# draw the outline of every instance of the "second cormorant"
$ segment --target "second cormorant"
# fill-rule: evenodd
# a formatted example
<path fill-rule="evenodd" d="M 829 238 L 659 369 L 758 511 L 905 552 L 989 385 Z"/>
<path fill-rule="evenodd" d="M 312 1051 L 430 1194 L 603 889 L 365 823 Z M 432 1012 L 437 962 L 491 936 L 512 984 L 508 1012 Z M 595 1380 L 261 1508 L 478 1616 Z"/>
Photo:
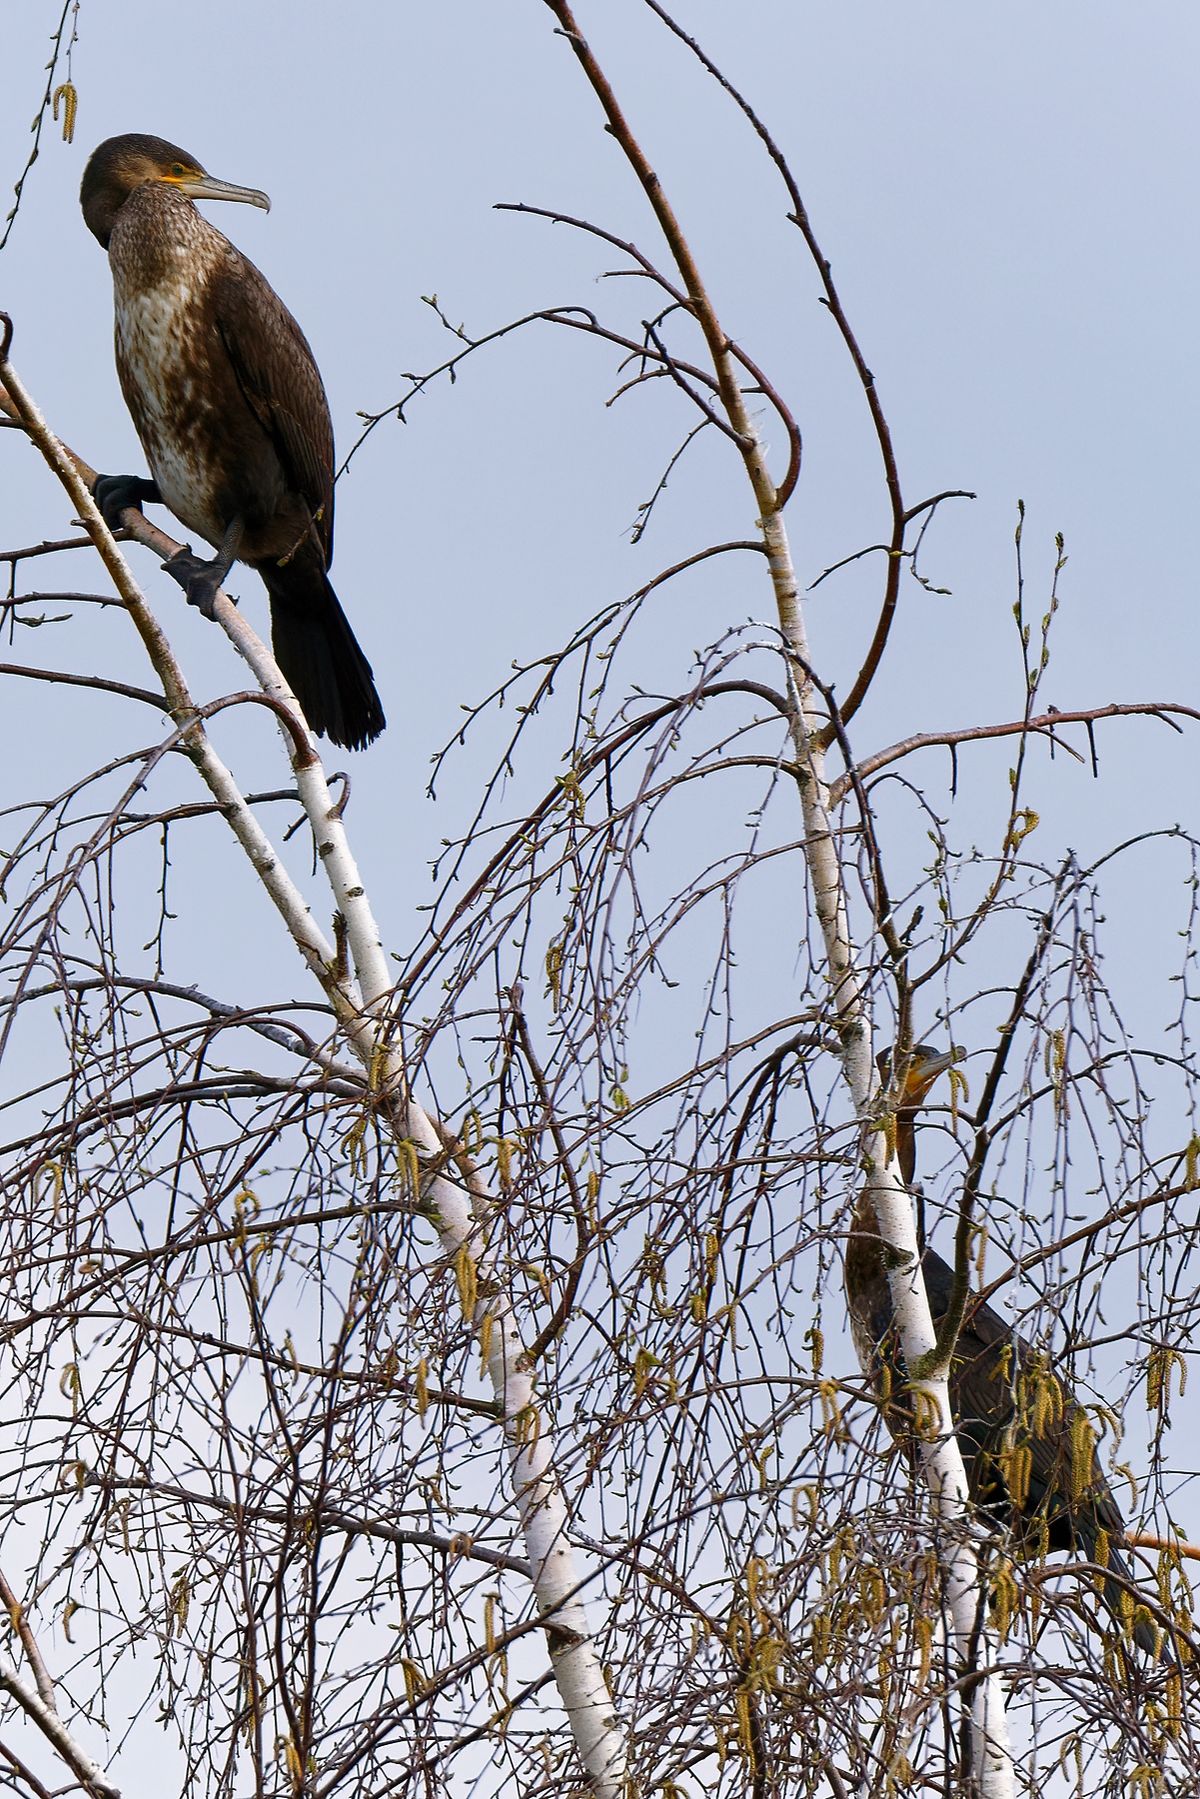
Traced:
<path fill-rule="evenodd" d="M 1159 1654 L 1159 1635 L 1137 1594 L 1130 1568 L 1119 1550 L 1126 1536 L 1123 1517 L 1095 1452 L 1090 1425 L 1065 1379 L 1055 1372 L 1048 1359 L 986 1302 L 969 1293 L 949 1372 L 950 1397 L 972 1502 L 983 1516 L 1011 1533 L 1017 1553 L 1064 1551 L 1105 1567 L 1110 1575 L 1099 1586 L 1104 1603 L 1118 1624 L 1149 1655 Z M 913 1421 L 904 1397 L 905 1377 L 888 1278 L 888 1255 L 879 1236 L 868 1186 L 857 1201 L 846 1250 L 845 1283 L 851 1329 L 859 1359 L 877 1384 L 889 1428 L 899 1441 L 911 1441 Z M 912 1187 L 916 1164 L 915 1119 L 936 1078 L 957 1059 L 921 1043 L 909 1051 L 893 1089 L 897 1160 L 905 1186 Z M 952 1300 L 953 1271 L 940 1255 L 923 1244 L 921 1266 L 935 1328 L 940 1328 Z M 889 1056 L 880 1059 L 885 1082 L 893 1081 Z"/>

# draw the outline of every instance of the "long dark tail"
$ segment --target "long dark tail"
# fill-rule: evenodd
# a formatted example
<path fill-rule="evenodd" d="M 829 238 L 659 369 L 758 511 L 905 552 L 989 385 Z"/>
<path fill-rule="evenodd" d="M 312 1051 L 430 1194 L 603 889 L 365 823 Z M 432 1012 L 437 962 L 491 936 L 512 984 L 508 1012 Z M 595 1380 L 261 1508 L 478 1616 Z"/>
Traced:
<path fill-rule="evenodd" d="M 359 646 L 327 576 L 315 559 L 307 561 L 298 556 L 290 564 L 258 566 L 271 599 L 272 639 L 276 660 L 300 705 L 310 729 L 344 748 L 362 749 L 383 731 L 386 721 L 370 665 Z"/>
<path fill-rule="evenodd" d="M 1122 1642 L 1128 1642 L 1128 1622 L 1138 1604 L 1137 1583 L 1128 1562 L 1116 1546 L 1110 1543 L 1105 1566 L 1119 1579 L 1105 1581 L 1101 1590 L 1104 1603 L 1117 1625 Z M 1144 1653 L 1160 1660 L 1172 1660 L 1169 1638 L 1157 1630 L 1142 1608 L 1133 1627 L 1133 1640 Z M 1089 1560 L 1096 1560 L 1095 1526 L 1091 1518 L 1077 1517 L 1076 1529 L 1080 1544 Z"/>

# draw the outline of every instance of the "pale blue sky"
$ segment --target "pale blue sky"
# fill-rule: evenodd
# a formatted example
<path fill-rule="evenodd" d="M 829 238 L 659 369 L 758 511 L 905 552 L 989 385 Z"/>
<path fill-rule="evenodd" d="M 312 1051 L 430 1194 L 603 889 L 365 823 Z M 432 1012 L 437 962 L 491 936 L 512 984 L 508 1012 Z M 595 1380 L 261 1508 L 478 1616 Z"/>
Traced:
<path fill-rule="evenodd" d="M 1028 502 L 1030 567 L 1060 528 L 1071 557 L 1050 696 L 1061 706 L 1116 697 L 1188 696 L 1197 683 L 1190 545 L 1197 373 L 1189 346 L 1196 256 L 1194 70 L 1200 22 L 1188 7 L 754 4 L 688 4 L 680 11 L 760 107 L 792 159 L 892 418 L 909 494 L 967 486 L 979 501 L 944 513 L 927 546 L 928 571 L 955 599 L 909 599 L 903 635 L 934 673 L 935 705 L 861 724 L 881 734 L 1012 711 L 1010 539 L 1017 496 Z M 61 432 L 102 465 L 141 466 L 112 372 L 108 270 L 77 211 L 78 175 L 95 142 L 125 128 L 173 135 L 216 172 L 270 190 L 274 212 L 214 208 L 211 215 L 263 266 L 314 342 L 344 450 L 359 410 L 383 407 L 447 347 L 419 296 L 435 292 L 475 332 L 535 305 L 617 298 L 591 281 L 604 261 L 564 230 L 491 212 L 496 199 L 560 205 L 651 244 L 645 209 L 545 11 L 535 5 L 288 7 L 206 5 L 202 22 L 123 0 L 114 8 L 83 7 L 74 69 L 82 103 L 74 146 L 47 135 L 0 276 L 16 326 L 15 360 Z M 605 352 L 545 329 L 498 350 L 412 408 L 408 428 L 384 427 L 340 488 L 336 584 L 379 672 L 393 723 L 384 746 L 355 765 L 361 787 L 386 794 L 421 840 L 436 828 L 417 800 L 420 768 L 445 725 L 446 702 L 472 698 L 505 663 L 695 544 L 695 519 L 739 535 L 750 522 L 745 496 L 715 444 L 693 452 L 644 544 L 631 552 L 622 535 L 671 449 L 683 409 L 640 397 L 600 410 L 615 381 Z M 590 24 L 709 271 L 725 320 L 794 401 L 808 456 L 791 527 L 803 576 L 879 533 L 883 507 L 862 406 L 774 183 L 731 110 L 633 1 L 607 0 Z M 0 167 L 12 178 L 24 157 L 54 6 L 27 4 L 8 23 L 8 83 L 21 91 L 0 122 Z M 1109 782 L 1182 817 L 1190 782 L 1172 790 L 1161 730 L 1136 725 L 1105 733 Z M 812 606 L 811 631 L 827 672 L 844 682 L 866 626 L 873 569 L 825 587 Z M 28 456 L 7 445 L 6 493 L 26 536 L 60 529 L 60 503 Z M 719 620 L 763 613 L 767 602 L 750 567 L 701 591 L 691 641 Z M 178 616 L 199 685 L 220 685 L 228 654 L 198 618 Z M 1061 801 L 1083 834 L 1097 795 L 1060 764 Z M 132 672 L 137 648 L 108 627 L 106 655 Z M 137 563 L 169 608 L 175 597 L 145 555 Z"/>

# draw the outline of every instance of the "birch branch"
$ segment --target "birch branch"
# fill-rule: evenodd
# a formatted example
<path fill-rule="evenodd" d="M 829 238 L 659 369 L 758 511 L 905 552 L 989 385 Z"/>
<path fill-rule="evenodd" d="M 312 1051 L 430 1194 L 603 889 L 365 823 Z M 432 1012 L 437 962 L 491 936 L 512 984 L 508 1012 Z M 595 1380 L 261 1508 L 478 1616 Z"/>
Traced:
<path fill-rule="evenodd" d="M 35 1689 L 25 1683 L 10 1663 L 0 1661 L 0 1690 L 7 1691 L 56 1750 L 79 1780 L 88 1790 L 104 1799 L 120 1799 L 120 1789 L 107 1779 L 102 1769 L 81 1749 L 52 1706 L 46 1703 Z"/>
<path fill-rule="evenodd" d="M 9 1614 L 10 1621 L 25 1651 L 26 1658 L 33 1673 L 37 1692 L 44 1706 L 52 1712 L 57 1712 L 53 1683 L 41 1653 L 39 1644 L 29 1623 L 25 1607 L 0 1572 L 0 1599 Z"/>
<path fill-rule="evenodd" d="M 446 1175 L 446 1134 L 410 1093 L 395 1036 L 390 971 L 380 932 L 312 738 L 271 654 L 226 594 L 216 596 L 215 616 L 281 713 L 299 796 L 313 830 L 318 857 L 342 918 L 356 979 L 340 971 L 338 958 L 208 739 L 174 656 L 88 489 L 95 472 L 56 439 L 8 361 L 8 333 L 0 346 L 0 406 L 19 419 L 71 497 L 139 631 L 181 731 L 181 744 L 214 796 L 368 1074 L 401 1153 L 417 1161 L 419 1195 L 436 1227 L 444 1260 L 455 1272 L 465 1315 L 479 1341 L 499 1407 L 513 1491 L 550 1658 L 575 1743 L 597 1799 L 618 1799 L 625 1787 L 626 1752 L 580 1593 L 583 1583 L 568 1525 L 566 1499 L 554 1465 L 554 1430 L 486 1238 L 493 1200 L 481 1187 L 471 1193 Z M 168 556 L 180 547 L 132 509 L 124 515 L 134 537 Z"/>
<path fill-rule="evenodd" d="M 830 783 L 830 804 L 835 807 L 846 795 L 855 780 L 865 780 L 886 767 L 922 749 L 943 747 L 954 753 L 961 744 L 1006 737 L 1040 735 L 1081 762 L 1084 758 L 1057 734 L 1063 726 L 1082 723 L 1089 731 L 1093 769 L 1096 765 L 1096 751 L 1091 729 L 1097 722 L 1120 717 L 1153 717 L 1178 731 L 1177 717 L 1200 723 L 1200 710 L 1175 701 L 1106 703 L 1090 708 L 1051 711 L 1012 721 L 914 735 L 862 759 L 853 770 Z"/>

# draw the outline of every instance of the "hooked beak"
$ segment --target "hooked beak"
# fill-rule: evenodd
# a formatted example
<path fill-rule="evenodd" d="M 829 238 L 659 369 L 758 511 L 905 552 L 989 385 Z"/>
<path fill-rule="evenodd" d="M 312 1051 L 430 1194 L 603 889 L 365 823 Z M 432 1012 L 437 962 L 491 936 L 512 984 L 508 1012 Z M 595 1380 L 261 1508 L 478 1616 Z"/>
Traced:
<path fill-rule="evenodd" d="M 920 1104 L 939 1076 L 965 1058 L 966 1052 L 958 1046 L 952 1046 L 948 1051 L 934 1055 L 922 1053 L 922 1045 L 914 1046 L 913 1058 L 903 1073 L 903 1088 L 900 1099 L 901 1105 Z"/>
<path fill-rule="evenodd" d="M 194 200 L 214 200 L 246 203 L 265 210 L 270 211 L 270 198 L 262 191 L 231 183 L 206 175 L 181 179 L 173 182 L 185 196 Z"/>

